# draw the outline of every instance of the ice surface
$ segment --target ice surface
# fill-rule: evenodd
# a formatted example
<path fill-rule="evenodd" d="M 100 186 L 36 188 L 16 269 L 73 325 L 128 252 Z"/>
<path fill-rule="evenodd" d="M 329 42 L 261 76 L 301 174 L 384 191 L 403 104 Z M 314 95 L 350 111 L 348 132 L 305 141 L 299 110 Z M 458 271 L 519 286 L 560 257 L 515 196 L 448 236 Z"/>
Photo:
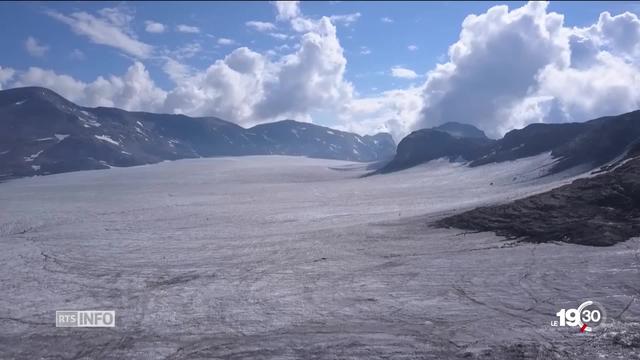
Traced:
<path fill-rule="evenodd" d="M 180 160 L 145 166 L 79 172 L 13 180 L 0 184 L 0 354 L 8 358 L 140 359 L 145 358 L 192 359 L 230 358 L 325 359 L 395 359 L 475 357 L 506 359 L 519 358 L 595 358 L 605 354 L 614 358 L 637 358 L 638 349 L 617 338 L 623 334 L 637 334 L 640 306 L 636 300 L 640 287 L 640 242 L 637 238 L 609 248 L 596 248 L 565 244 L 512 244 L 487 233 L 467 234 L 428 226 L 431 221 L 447 214 L 483 204 L 501 202 L 543 191 L 571 180 L 559 175 L 513 181 L 518 174 L 532 174 L 551 160 L 547 155 L 473 168 L 440 160 L 397 173 L 361 178 L 367 165 L 338 161 L 272 156 Z M 574 328 L 554 328 L 549 325 L 559 308 L 573 308 L 588 298 L 604 304 L 612 323 L 607 329 L 585 335 Z M 54 327 L 54 310 L 100 309 L 117 311 L 115 329 L 63 329 Z"/>

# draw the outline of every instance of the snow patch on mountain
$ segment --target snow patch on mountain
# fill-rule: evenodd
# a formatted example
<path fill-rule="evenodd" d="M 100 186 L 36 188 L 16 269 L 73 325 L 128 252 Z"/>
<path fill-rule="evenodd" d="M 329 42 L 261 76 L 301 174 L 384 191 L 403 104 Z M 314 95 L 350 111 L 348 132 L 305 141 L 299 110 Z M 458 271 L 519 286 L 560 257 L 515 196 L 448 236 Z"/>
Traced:
<path fill-rule="evenodd" d="M 40 156 L 43 152 L 43 150 L 40 150 L 40 151 L 36 153 L 26 157 L 24 157 L 24 161 L 28 162 L 32 162 L 33 161 Z"/>
<path fill-rule="evenodd" d="M 97 121 L 97 117 L 94 115 L 84 110 L 80 110 L 80 115 L 78 115 L 78 119 L 82 122 L 84 127 L 88 128 L 93 127 L 100 127 L 101 123 Z"/>
<path fill-rule="evenodd" d="M 120 143 L 114 140 L 110 137 L 106 135 L 95 135 L 93 136 L 99 140 L 100 140 L 113 144 L 117 146 L 120 146 Z"/>

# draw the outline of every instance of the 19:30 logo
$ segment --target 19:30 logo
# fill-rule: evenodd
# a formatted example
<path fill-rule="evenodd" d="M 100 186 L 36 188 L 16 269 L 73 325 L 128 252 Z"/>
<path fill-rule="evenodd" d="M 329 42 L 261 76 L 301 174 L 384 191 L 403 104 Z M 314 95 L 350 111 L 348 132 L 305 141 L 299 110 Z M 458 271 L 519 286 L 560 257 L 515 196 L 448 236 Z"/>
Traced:
<path fill-rule="evenodd" d="M 556 314 L 560 320 L 551 322 L 551 326 L 556 326 L 563 327 L 567 326 L 572 327 L 579 327 L 581 332 L 592 331 L 604 322 L 606 314 L 602 305 L 593 301 L 589 300 L 584 302 L 576 309 L 561 309 Z"/>

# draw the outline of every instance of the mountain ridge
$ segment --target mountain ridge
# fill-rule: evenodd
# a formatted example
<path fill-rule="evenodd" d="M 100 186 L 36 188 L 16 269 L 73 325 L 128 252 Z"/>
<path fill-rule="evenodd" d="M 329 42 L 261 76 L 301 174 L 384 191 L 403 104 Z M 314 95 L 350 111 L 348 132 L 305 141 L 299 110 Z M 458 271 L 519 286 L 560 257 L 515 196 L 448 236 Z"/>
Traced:
<path fill-rule="evenodd" d="M 442 124 L 431 128 L 431 129 L 445 132 L 454 137 L 459 138 L 472 138 L 489 139 L 484 132 L 478 128 L 470 124 L 463 123 L 451 121 Z"/>
<path fill-rule="evenodd" d="M 549 175 L 580 166 L 591 169 L 603 166 L 624 156 L 629 149 L 640 141 L 640 109 L 619 115 L 602 117 L 583 122 L 565 123 L 539 123 L 531 124 L 521 129 L 515 129 L 508 132 L 500 139 L 456 137 L 435 128 L 416 130 L 400 141 L 394 159 L 374 173 L 387 173 L 401 170 L 439 158 L 447 158 L 451 161 L 463 161 L 472 167 L 493 163 L 516 160 L 549 152 L 556 163 L 550 168 Z M 450 135 L 437 135 L 437 133 Z"/>
<path fill-rule="evenodd" d="M 309 123 L 304 123 L 289 119 L 245 128 L 232 122 L 215 117 L 191 117 L 180 114 L 162 114 L 124 110 L 110 107 L 100 107 L 90 108 L 77 105 L 49 89 L 40 87 L 25 87 L 0 90 L 0 179 L 36 175 L 42 175 L 80 170 L 101 169 L 117 166 L 132 166 L 185 158 L 277 154 L 365 162 L 383 161 L 391 158 L 395 152 L 395 144 L 391 135 L 382 133 L 371 136 L 363 136 Z"/>

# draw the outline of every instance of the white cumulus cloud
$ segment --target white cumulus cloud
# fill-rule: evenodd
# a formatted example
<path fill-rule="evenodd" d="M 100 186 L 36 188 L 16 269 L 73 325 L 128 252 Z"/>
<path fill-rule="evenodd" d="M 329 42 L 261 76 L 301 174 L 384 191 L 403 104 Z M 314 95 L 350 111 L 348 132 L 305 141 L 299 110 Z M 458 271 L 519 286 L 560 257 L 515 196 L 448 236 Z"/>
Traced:
<path fill-rule="evenodd" d="M 329 18 L 325 17 L 317 20 L 307 19 L 314 24 L 309 31 L 300 37 L 300 42 L 296 47 L 284 46 L 280 50 L 293 51 L 280 56 L 275 51 L 267 55 L 258 53 L 246 47 L 242 47 L 233 51 L 223 59 L 216 61 L 204 71 L 191 71 L 185 66 L 173 60 L 169 60 L 165 66 L 165 71 L 175 83 L 175 88 L 169 92 L 165 105 L 165 111 L 197 115 L 215 115 L 245 125 L 291 117 L 301 120 L 308 120 L 312 111 L 327 110 L 338 112 L 353 96 L 353 86 L 344 79 L 346 59 L 336 33 L 336 29 Z M 299 11 L 288 8 L 285 12 L 288 20 L 302 19 L 307 20 Z"/>
<path fill-rule="evenodd" d="M 44 56 L 47 51 L 49 50 L 49 46 L 44 45 L 39 43 L 38 40 L 31 36 L 29 36 L 25 42 L 25 48 L 30 55 L 36 57 L 40 57 Z"/>
<path fill-rule="evenodd" d="M 225 38 L 219 38 L 217 41 L 218 44 L 221 45 L 231 45 L 235 44 L 235 41 L 233 39 Z"/>
<path fill-rule="evenodd" d="M 274 3 L 277 13 L 277 21 L 285 21 L 300 17 L 301 14 L 299 6 L 300 2 L 298 1 L 275 1 Z"/>
<path fill-rule="evenodd" d="M 15 73 L 15 69 L 0 66 L 0 90 L 2 90 L 4 85 L 5 84 L 9 82 L 13 77 Z"/>
<path fill-rule="evenodd" d="M 414 79 L 418 77 L 418 74 L 414 71 L 410 69 L 399 66 L 395 66 L 391 68 L 391 73 L 393 77 L 401 78 L 406 79 Z"/>
<path fill-rule="evenodd" d="M 531 2 L 521 7 L 511 10 L 506 6 L 496 6 L 479 15 L 469 15 L 463 22 L 460 37 L 449 49 L 449 60 L 430 71 L 424 87 L 424 109 L 414 128 L 428 127 L 449 121 L 455 121 L 474 124 L 496 138 L 507 131 L 537 122 L 585 121 L 599 116 L 615 114 L 639 108 L 640 102 L 640 70 L 637 65 L 640 22 L 635 14 L 625 13 L 615 16 L 606 12 L 601 14 L 596 23 L 584 28 L 564 27 L 564 16 L 547 11 L 547 2 Z"/>
<path fill-rule="evenodd" d="M 289 36 L 285 34 L 281 33 L 268 33 L 268 35 L 276 39 L 281 40 L 285 40 L 289 38 Z"/>
<path fill-rule="evenodd" d="M 339 107 L 341 102 L 351 97 L 353 89 L 351 84 L 344 80 L 344 74 L 346 66 L 346 59 L 336 34 L 336 28 L 327 17 L 323 17 L 319 21 L 316 31 L 304 34 L 301 40 L 300 47 L 295 53 L 285 56 L 279 63 L 275 81 L 268 81 L 266 85 L 265 97 L 258 105 L 256 110 L 259 117 L 270 118 L 283 114 L 293 115 L 307 113 L 316 109 L 333 108 Z"/>
<path fill-rule="evenodd" d="M 276 29 L 276 27 L 273 23 L 269 22 L 257 21 L 249 21 L 245 23 L 246 26 L 258 31 L 263 32 L 272 31 Z"/>
<path fill-rule="evenodd" d="M 176 26 L 176 30 L 179 32 L 184 33 L 200 33 L 200 31 L 199 27 L 182 24 Z"/>
<path fill-rule="evenodd" d="M 361 17 L 361 13 L 357 12 L 355 13 L 339 15 L 332 15 L 328 18 L 335 24 L 344 24 L 345 26 L 349 26 L 354 23 Z"/>
<path fill-rule="evenodd" d="M 106 106 L 117 107 L 129 110 L 161 111 L 167 94 L 157 87 L 151 79 L 148 72 L 142 63 L 136 61 L 123 76 L 111 76 L 107 78 L 100 76 L 93 82 L 87 83 L 77 80 L 67 75 L 54 73 L 54 71 L 33 67 L 16 75 L 16 80 L 12 83 L 12 87 L 31 86 L 42 86 L 52 89 L 68 99 L 86 106 Z"/>
<path fill-rule="evenodd" d="M 343 111 L 339 114 L 340 124 L 337 128 L 362 134 L 374 134 L 380 132 L 389 132 L 398 143 L 410 130 L 419 117 L 423 106 L 422 87 L 412 87 L 407 89 L 396 89 L 385 91 L 378 95 L 356 98 L 346 104 Z"/>
<path fill-rule="evenodd" d="M 162 33 L 166 31 L 166 28 L 164 24 L 158 22 L 147 20 L 149 21 L 145 21 L 145 31 L 151 33 Z"/>
<path fill-rule="evenodd" d="M 192 75 L 184 74 L 185 69 L 172 64 L 176 73 L 172 77 L 176 84 L 175 88 L 169 93 L 165 105 L 165 111 L 173 113 L 183 113 L 191 115 L 216 116 L 243 124 L 250 122 L 254 114 L 254 106 L 262 98 L 265 73 L 266 61 L 263 56 L 245 47 L 235 50 L 223 59 L 216 61 L 203 72 L 199 72 Z"/>

